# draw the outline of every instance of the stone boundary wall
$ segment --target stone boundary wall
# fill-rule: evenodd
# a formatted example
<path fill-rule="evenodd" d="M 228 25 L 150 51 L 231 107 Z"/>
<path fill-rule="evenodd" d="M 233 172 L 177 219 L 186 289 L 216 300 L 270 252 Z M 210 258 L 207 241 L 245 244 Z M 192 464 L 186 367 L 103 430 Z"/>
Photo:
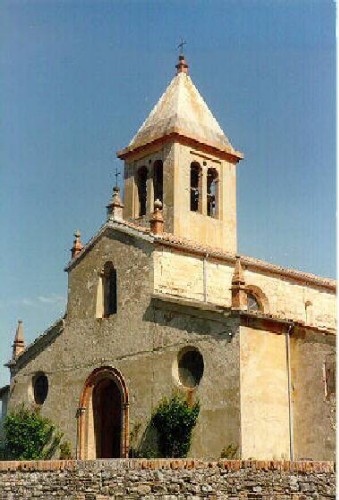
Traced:
<path fill-rule="evenodd" d="M 0 462 L 0 500 L 15 500 L 40 498 L 44 500 L 130 500 L 134 499 L 155 500 L 159 499 L 170 500 L 198 500 L 202 499 L 215 500 L 259 499 L 266 500 L 289 500 L 328 499 L 335 498 L 335 464 L 331 462 L 248 461 L 232 461 L 222 460 L 211 462 L 189 459 L 182 460 L 164 459 L 154 460 L 132 459 L 111 459 L 109 460 L 83 461 L 68 460 L 63 461 Z"/>

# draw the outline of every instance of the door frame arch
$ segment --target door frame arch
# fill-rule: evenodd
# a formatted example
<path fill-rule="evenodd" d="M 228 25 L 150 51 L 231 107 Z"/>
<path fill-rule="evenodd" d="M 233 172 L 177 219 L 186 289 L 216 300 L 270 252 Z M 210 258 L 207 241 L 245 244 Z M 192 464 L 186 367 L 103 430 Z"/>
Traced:
<path fill-rule="evenodd" d="M 88 458 L 88 415 L 89 403 L 92 396 L 94 387 L 102 380 L 107 379 L 112 380 L 118 387 L 121 397 L 121 406 L 122 410 L 121 415 L 121 429 L 120 452 L 121 458 L 128 458 L 129 446 L 129 396 L 126 384 L 122 375 L 118 369 L 108 366 L 104 366 L 95 369 L 87 378 L 84 385 L 80 398 L 77 413 L 77 459 L 84 460 Z"/>

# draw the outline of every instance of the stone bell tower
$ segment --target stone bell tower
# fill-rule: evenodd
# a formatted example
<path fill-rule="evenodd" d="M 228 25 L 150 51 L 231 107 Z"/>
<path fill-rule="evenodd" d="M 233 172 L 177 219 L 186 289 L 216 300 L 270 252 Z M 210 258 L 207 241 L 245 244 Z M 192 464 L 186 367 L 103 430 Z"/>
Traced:
<path fill-rule="evenodd" d="M 236 165 L 244 156 L 234 149 L 191 80 L 188 72 L 189 68 L 184 56 L 180 54 L 175 76 L 150 114 L 128 146 L 123 150 L 118 152 L 117 156 L 125 161 L 125 177 L 124 218 L 144 225 L 149 220 L 154 208 L 154 203 L 158 198 L 163 205 L 164 231 L 199 243 L 216 247 L 232 253 L 237 252 L 236 202 Z"/>

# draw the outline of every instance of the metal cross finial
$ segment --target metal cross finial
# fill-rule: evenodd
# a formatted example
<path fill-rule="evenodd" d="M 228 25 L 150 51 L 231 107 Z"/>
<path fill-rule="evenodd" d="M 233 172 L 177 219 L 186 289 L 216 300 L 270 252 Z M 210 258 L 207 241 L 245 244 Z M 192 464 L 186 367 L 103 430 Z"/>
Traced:
<path fill-rule="evenodd" d="M 118 186 L 118 176 L 122 174 L 118 171 L 118 168 L 115 169 L 115 175 L 114 173 L 116 180 L 116 186 Z"/>
<path fill-rule="evenodd" d="M 184 45 L 188 44 L 187 43 L 182 37 L 181 42 L 178 46 L 177 48 L 180 49 L 180 54 L 178 55 L 183 55 L 183 49 Z"/>

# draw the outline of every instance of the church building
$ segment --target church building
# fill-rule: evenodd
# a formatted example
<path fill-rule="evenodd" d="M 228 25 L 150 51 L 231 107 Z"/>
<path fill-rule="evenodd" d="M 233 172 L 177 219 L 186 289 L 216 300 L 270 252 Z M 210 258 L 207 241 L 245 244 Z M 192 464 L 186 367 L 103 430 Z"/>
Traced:
<path fill-rule="evenodd" d="M 78 459 L 129 457 L 134 450 L 147 450 L 147 426 L 159 401 L 179 390 L 189 402 L 200 401 L 200 412 L 189 455 L 193 457 L 217 459 L 225 448 L 233 449 L 237 458 L 265 460 L 302 459 L 333 460 L 335 451 L 335 281 L 273 264 L 237 253 L 236 172 L 243 155 L 233 147 L 190 78 L 188 64 L 182 54 L 176 66 L 176 75 L 131 142 L 116 155 L 124 162 L 124 201 L 116 185 L 107 207 L 107 220 L 87 244 L 82 244 L 80 234 L 76 233 L 70 261 L 66 268 L 68 275 L 68 301 L 65 315 L 29 345 L 25 345 L 22 322 L 18 324 L 10 367 L 10 385 L 0 389 L 3 405 L 10 411 L 21 403 L 40 407 L 43 415 L 50 418 L 63 432 Z"/>

